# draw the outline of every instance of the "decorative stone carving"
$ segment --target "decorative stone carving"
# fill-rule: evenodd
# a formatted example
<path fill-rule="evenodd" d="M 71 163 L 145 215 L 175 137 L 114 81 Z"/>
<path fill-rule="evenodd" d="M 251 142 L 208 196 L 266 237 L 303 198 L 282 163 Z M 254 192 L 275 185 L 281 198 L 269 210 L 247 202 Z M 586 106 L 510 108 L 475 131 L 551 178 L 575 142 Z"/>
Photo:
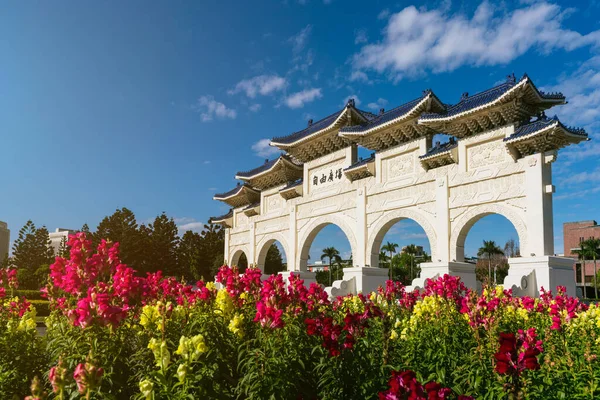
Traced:
<path fill-rule="evenodd" d="M 506 151 L 506 147 L 500 138 L 492 141 L 467 147 L 468 170 L 470 170 L 484 166 L 488 166 L 505 162 L 512 160 Z"/>
<path fill-rule="evenodd" d="M 503 200 L 524 196 L 525 192 L 524 183 L 524 173 L 519 173 L 481 181 L 479 181 L 450 188 L 450 208 L 462 207 L 466 205 L 477 204 L 494 201 Z"/>
<path fill-rule="evenodd" d="M 413 151 L 408 153 L 395 156 L 388 158 L 382 160 L 383 172 L 383 179 L 386 181 L 396 180 L 402 178 L 406 175 L 415 173 L 416 156 L 416 152 Z"/>

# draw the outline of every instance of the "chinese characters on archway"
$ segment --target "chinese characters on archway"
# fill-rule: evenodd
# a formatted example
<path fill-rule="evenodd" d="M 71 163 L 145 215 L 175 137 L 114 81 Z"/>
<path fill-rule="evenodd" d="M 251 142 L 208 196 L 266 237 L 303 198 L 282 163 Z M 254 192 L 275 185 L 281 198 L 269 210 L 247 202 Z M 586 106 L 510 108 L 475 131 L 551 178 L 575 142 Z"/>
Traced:
<path fill-rule="evenodd" d="M 312 179 L 312 186 L 318 186 L 323 184 L 341 180 L 343 176 L 342 169 L 343 168 L 339 168 L 335 170 L 334 169 L 330 169 L 329 173 L 324 172 L 320 173 L 314 175 Z"/>

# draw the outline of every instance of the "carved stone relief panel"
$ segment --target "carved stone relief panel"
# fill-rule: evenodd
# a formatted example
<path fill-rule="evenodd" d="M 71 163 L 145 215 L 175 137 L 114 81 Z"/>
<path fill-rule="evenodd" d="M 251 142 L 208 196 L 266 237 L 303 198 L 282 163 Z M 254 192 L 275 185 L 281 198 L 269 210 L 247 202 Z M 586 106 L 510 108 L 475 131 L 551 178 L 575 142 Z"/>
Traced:
<path fill-rule="evenodd" d="M 279 193 L 275 193 L 264 197 L 264 205 L 265 213 L 268 214 L 268 213 L 281 212 L 283 208 L 284 204 L 284 200 Z"/>
<path fill-rule="evenodd" d="M 515 162 L 512 159 L 507 162 L 486 166 L 482 166 L 464 173 L 449 171 L 448 178 L 449 176 L 449 187 L 467 184 L 481 180 L 520 173 L 525 170 L 525 162 L 523 158 Z"/>
<path fill-rule="evenodd" d="M 230 247 L 232 247 L 244 244 L 249 243 L 249 236 L 247 232 L 241 232 L 237 233 L 231 234 L 229 243 Z"/>
<path fill-rule="evenodd" d="M 266 220 L 261 221 L 257 221 L 255 230 L 256 234 L 261 234 L 281 231 L 289 229 L 289 221 L 288 216 L 280 216 L 282 217 L 273 218 Z"/>
<path fill-rule="evenodd" d="M 475 169 L 481 167 L 508 162 L 514 162 L 508 153 L 505 145 L 502 139 L 500 138 L 491 141 L 466 147 L 467 149 L 467 157 L 468 161 L 467 166 L 469 170 Z"/>
<path fill-rule="evenodd" d="M 417 150 L 412 151 L 383 159 L 382 159 L 383 181 L 390 181 L 400 179 L 407 175 L 414 174 L 416 168 Z"/>
<path fill-rule="evenodd" d="M 478 204 L 495 201 L 524 196 L 525 192 L 524 182 L 525 178 L 522 172 L 517 174 L 502 176 L 497 178 L 484 180 L 450 188 L 450 200 L 449 198 L 450 209 L 467 205 Z"/>
<path fill-rule="evenodd" d="M 367 203 L 367 213 L 394 208 L 404 207 L 421 203 L 435 201 L 435 181 L 431 181 L 425 183 L 408 187 L 405 187 L 369 196 Z"/>
<path fill-rule="evenodd" d="M 354 209 L 356 206 L 356 196 L 355 192 L 348 192 L 337 195 L 310 202 L 306 204 L 301 204 L 298 206 L 297 217 L 299 219 L 331 213 L 347 209 Z"/>
<path fill-rule="evenodd" d="M 249 219 L 242 211 L 238 211 L 235 215 L 235 227 L 241 229 L 246 228 L 248 227 Z"/>

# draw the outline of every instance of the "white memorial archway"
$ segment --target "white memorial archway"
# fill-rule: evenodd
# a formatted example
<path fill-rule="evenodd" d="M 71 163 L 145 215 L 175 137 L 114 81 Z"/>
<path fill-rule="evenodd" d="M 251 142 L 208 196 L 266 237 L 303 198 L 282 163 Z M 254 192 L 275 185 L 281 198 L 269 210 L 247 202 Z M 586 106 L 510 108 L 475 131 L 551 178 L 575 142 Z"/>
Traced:
<path fill-rule="evenodd" d="M 421 287 L 425 279 L 446 273 L 460 275 L 468 286 L 476 286 L 474 265 L 464 263 L 464 240 L 472 225 L 485 215 L 499 214 L 507 218 L 518 231 L 522 257 L 509 260 L 511 268 L 504 284 L 522 293 L 537 295 L 540 287 L 553 288 L 558 284 L 565 285 L 573 295 L 575 287 L 572 260 L 554 257 L 552 217 L 552 164 L 560 148 L 588 139 L 584 131 L 567 127 L 555 118 L 546 118 L 544 110 L 566 102 L 562 94 L 540 92 L 526 75 L 519 81 L 510 76 L 505 83 L 473 96 L 466 94 L 453 107 L 442 103 L 432 91 L 425 91 L 422 96 L 387 112 L 382 111 L 377 115 L 357 109 L 352 100 L 341 110 L 290 135 L 273 139 L 271 143 L 286 153 L 252 170 L 238 173 L 235 177 L 243 182 L 230 191 L 213 197 L 232 206 L 230 213 L 210 220 L 226 227 L 225 262 L 234 264 L 242 250 L 250 263 L 263 269 L 267 247 L 277 239 L 285 248 L 289 272 L 298 272 L 307 282 L 314 278 L 306 269 L 309 248 L 318 232 L 329 223 L 339 226 L 350 242 L 354 267 L 344 269 L 344 281 L 352 283 L 344 286 L 354 291 L 369 291 L 385 281 L 387 270 L 376 268 L 383 236 L 393 224 L 404 219 L 412 219 L 424 229 L 431 246 L 432 262 L 422 264 L 422 275 L 412 283 Z M 357 159 L 357 144 L 373 150 L 373 155 L 366 159 Z M 447 143 L 432 145 L 433 135 L 443 133 L 452 137 Z"/>

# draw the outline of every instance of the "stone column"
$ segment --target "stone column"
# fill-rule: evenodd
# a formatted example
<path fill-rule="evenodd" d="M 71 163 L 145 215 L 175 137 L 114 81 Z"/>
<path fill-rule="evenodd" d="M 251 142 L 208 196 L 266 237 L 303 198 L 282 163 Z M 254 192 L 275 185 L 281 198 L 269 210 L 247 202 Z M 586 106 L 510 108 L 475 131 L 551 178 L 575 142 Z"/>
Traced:
<path fill-rule="evenodd" d="M 421 268 L 421 272 L 420 277 L 413 280 L 412 284 L 412 288 L 423 288 L 425 283 L 426 279 L 430 278 L 434 279 L 439 276 L 446 274 L 452 275 L 460 277 L 462 281 L 468 288 L 477 289 L 477 284 L 475 270 L 475 265 L 466 263 L 462 261 L 450 260 L 450 225 L 448 176 L 444 176 L 436 179 L 436 219 L 435 228 L 437 240 L 437 249 L 432 249 L 432 262 L 420 264 Z"/>
<path fill-rule="evenodd" d="M 547 290 L 556 290 L 556 286 L 566 286 L 568 295 L 576 296 L 576 286 L 573 271 L 573 259 L 554 256 L 553 214 L 552 197 L 553 192 L 551 163 L 556 159 L 556 151 L 551 151 L 543 154 L 539 153 L 525 157 L 526 168 L 525 173 L 526 215 L 527 236 L 526 243 L 521 245 L 521 253 L 523 257 L 509 259 L 509 273 L 504 282 L 505 287 L 512 288 L 514 293 L 521 295 L 539 296 L 542 287 Z"/>
<path fill-rule="evenodd" d="M 366 212 L 366 189 L 364 186 L 358 188 L 357 192 L 356 209 L 356 237 L 357 245 L 355 258 L 353 261 L 354 266 L 365 267 L 369 261 L 367 259 L 367 235 Z"/>
<path fill-rule="evenodd" d="M 436 223 L 435 227 L 437 240 L 437 249 L 432 249 L 432 262 L 446 262 L 450 261 L 450 225 L 449 202 L 449 197 L 448 176 L 444 176 L 437 179 L 436 184 Z"/>
<path fill-rule="evenodd" d="M 230 265 L 229 255 L 230 251 L 229 245 L 231 228 L 225 228 L 224 233 L 224 264 L 226 265 Z"/>
<path fill-rule="evenodd" d="M 296 205 L 292 205 L 290 208 L 289 221 L 289 227 L 288 248 L 287 250 L 290 254 L 286 254 L 287 262 L 287 271 L 299 271 L 300 267 L 297 258 L 296 249 L 297 251 L 297 230 L 296 209 Z"/>
<path fill-rule="evenodd" d="M 537 153 L 526 157 L 525 160 L 527 166 L 525 172 L 526 213 L 527 235 L 527 239 L 526 248 L 521 249 L 523 256 L 536 256 L 553 255 L 554 251 L 553 244 L 553 221 L 552 198 L 553 187 L 551 183 L 551 164 L 554 160 L 554 153 L 541 154 Z"/>
<path fill-rule="evenodd" d="M 250 222 L 249 235 L 249 250 L 248 248 L 249 254 L 247 255 L 248 259 L 248 266 L 257 266 L 256 253 L 256 243 L 255 228 L 255 224 L 254 222 Z"/>

